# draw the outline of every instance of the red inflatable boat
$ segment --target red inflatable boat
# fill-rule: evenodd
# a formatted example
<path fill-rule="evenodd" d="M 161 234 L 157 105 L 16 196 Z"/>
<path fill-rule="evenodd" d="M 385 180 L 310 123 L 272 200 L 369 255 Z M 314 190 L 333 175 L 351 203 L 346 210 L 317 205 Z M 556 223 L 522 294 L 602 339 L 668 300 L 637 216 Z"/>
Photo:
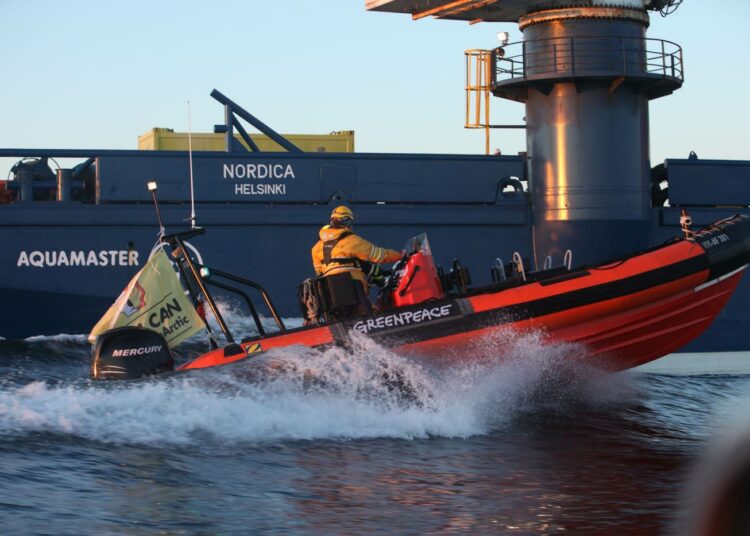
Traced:
<path fill-rule="evenodd" d="M 503 349 L 487 341 L 502 340 L 492 335 L 509 330 L 520 332 L 541 331 L 548 342 L 580 342 L 589 361 L 614 371 L 630 368 L 674 352 L 702 333 L 725 306 L 750 261 L 750 220 L 743 216 L 734 216 L 641 253 L 596 266 L 572 268 L 563 266 L 527 274 L 519 257 L 508 269 L 496 269 L 495 284 L 470 289 L 466 270 L 456 265 L 448 275 L 437 271 L 425 237 L 414 238 L 410 256 L 397 264 L 385 287 L 379 313 L 347 319 L 331 290 L 315 280 L 309 283 L 316 309 L 308 316 L 312 324 L 294 329 L 286 329 L 264 290 L 254 282 L 202 267 L 186 257 L 187 272 L 196 275 L 191 285 L 211 309 L 216 309 L 205 283 L 224 275 L 236 284 L 249 285 L 260 291 L 278 324 L 278 331 L 266 333 L 249 298 L 247 302 L 261 334 L 235 343 L 217 309 L 215 315 L 230 342 L 178 367 L 178 371 L 214 367 L 247 359 L 271 349 L 296 345 L 315 347 L 346 344 L 351 331 L 361 333 L 400 353 L 442 361 L 459 360 L 488 353 L 501 354 Z M 99 337 L 93 355 L 92 377 L 104 379 L 130 378 L 170 370 L 172 354 L 158 334 L 137 328 L 118 328 Z M 152 348 L 163 344 L 164 354 L 149 359 L 112 357 L 113 349 Z M 181 248 L 188 232 L 164 238 L 176 249 Z M 218 283 L 221 288 L 235 290 L 230 285 Z"/>

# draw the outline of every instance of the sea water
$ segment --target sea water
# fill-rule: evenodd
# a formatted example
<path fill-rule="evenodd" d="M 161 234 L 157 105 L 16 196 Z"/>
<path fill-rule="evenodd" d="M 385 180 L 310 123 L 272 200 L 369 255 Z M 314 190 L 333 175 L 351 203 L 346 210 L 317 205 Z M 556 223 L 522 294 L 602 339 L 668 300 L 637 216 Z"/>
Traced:
<path fill-rule="evenodd" d="M 84 336 L 37 337 L 18 342 L 0 341 L 0 527 L 3 534 L 240 534 L 259 533 L 350 534 L 496 533 L 501 534 L 661 534 L 669 531 L 684 512 L 683 500 L 692 472 L 727 426 L 741 426 L 750 411 L 750 379 L 745 376 L 673 376 L 630 372 L 606 375 L 577 361 L 581 350 L 573 345 L 547 346 L 537 334 L 516 335 L 509 331 L 484 343 L 499 348 L 494 358 L 438 367 L 398 355 L 356 334 L 349 349 L 316 350 L 298 347 L 278 350 L 223 368 L 139 381 L 99 383 L 88 380 L 89 348 Z M 186 354 L 193 357 L 206 349 L 204 341 L 189 342 Z M 237 319 L 231 319 L 237 329 L 250 329 Z"/>

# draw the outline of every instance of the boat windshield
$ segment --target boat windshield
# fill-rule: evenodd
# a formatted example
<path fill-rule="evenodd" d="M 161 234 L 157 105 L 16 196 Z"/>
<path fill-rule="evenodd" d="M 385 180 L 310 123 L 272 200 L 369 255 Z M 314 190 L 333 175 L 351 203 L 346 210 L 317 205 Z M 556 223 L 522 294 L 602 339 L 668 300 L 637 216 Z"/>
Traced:
<path fill-rule="evenodd" d="M 418 253 L 419 252 L 425 254 L 423 255 L 431 256 L 431 251 L 426 233 L 423 233 L 411 238 L 407 241 L 405 245 L 404 250 L 410 254 Z"/>

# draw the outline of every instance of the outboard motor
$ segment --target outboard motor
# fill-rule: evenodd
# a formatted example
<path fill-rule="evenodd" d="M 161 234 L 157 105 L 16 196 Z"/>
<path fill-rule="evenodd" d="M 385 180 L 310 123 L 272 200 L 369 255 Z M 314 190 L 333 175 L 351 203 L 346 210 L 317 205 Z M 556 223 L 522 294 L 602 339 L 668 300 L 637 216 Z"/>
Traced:
<path fill-rule="evenodd" d="M 170 350 L 163 336 L 151 330 L 145 328 L 128 326 L 109 330 L 98 336 L 92 350 L 91 373 L 91 378 L 97 380 L 114 380 L 133 379 L 174 370 L 174 360 Z"/>

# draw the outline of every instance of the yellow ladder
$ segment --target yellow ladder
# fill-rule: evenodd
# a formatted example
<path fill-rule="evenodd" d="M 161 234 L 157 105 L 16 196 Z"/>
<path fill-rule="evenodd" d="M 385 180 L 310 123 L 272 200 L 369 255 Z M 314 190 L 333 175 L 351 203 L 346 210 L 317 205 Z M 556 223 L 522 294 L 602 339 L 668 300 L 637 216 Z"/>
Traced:
<path fill-rule="evenodd" d="M 484 128 L 485 132 L 485 154 L 490 155 L 490 92 L 492 76 L 491 67 L 491 57 L 492 51 L 481 49 L 471 49 L 465 51 L 466 67 L 466 82 L 465 87 L 466 93 L 465 128 L 474 129 Z"/>

